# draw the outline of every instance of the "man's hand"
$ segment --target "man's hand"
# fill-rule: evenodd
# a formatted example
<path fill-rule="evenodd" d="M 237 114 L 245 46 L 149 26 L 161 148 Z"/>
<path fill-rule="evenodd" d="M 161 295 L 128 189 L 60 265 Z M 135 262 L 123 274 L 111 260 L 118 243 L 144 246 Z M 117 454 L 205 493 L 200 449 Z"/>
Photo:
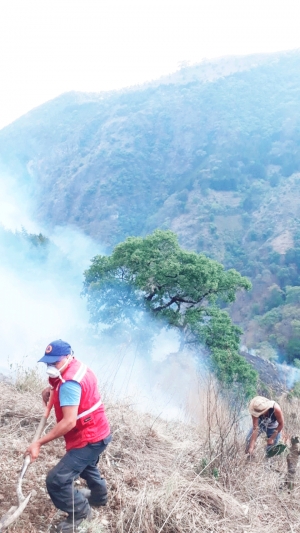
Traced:
<path fill-rule="evenodd" d="M 45 388 L 42 392 L 42 397 L 44 405 L 46 406 L 48 402 L 50 397 L 51 387 L 49 386 Z"/>
<path fill-rule="evenodd" d="M 29 455 L 30 455 L 31 459 L 31 463 L 32 462 L 37 459 L 37 458 L 39 454 L 41 445 L 39 445 L 41 444 L 37 441 L 30 444 L 30 445 L 25 452 L 24 456 Z"/>
<path fill-rule="evenodd" d="M 248 450 L 245 452 L 247 453 L 251 456 L 253 455 L 254 451 L 254 446 L 249 446 Z"/>
<path fill-rule="evenodd" d="M 267 439 L 267 443 L 268 447 L 269 445 L 273 445 L 274 443 L 274 438 L 272 435 L 271 437 Z"/>

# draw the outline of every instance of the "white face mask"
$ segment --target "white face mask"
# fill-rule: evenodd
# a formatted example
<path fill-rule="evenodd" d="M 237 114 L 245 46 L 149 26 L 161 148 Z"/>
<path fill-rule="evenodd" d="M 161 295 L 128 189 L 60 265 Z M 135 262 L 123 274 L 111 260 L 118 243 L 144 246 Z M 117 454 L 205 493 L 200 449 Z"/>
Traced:
<path fill-rule="evenodd" d="M 55 366 L 49 365 L 47 365 L 46 373 L 52 378 L 59 378 L 63 381 L 64 381 L 61 375 L 61 371 L 67 366 L 72 356 L 68 356 L 68 357 L 63 366 L 59 369 L 58 370 Z"/>

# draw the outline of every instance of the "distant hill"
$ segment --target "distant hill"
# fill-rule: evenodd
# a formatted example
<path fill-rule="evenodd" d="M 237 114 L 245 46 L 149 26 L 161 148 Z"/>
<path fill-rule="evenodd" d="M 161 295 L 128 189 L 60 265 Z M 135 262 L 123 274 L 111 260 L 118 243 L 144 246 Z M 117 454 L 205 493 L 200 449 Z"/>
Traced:
<path fill-rule="evenodd" d="M 36 219 L 48 224 L 71 224 L 80 227 L 110 249 L 129 235 L 143 235 L 157 227 L 171 229 L 178 234 L 181 242 L 187 248 L 202 251 L 251 277 L 255 287 L 250 296 L 241 297 L 231 311 L 234 319 L 246 329 L 245 342 L 250 347 L 258 347 L 268 354 L 281 353 L 293 360 L 300 349 L 296 342 L 300 313 L 296 296 L 290 303 L 287 287 L 300 287 L 300 202 L 300 50 L 276 54 L 223 58 L 193 66 L 185 66 L 176 73 L 147 85 L 126 90 L 99 94 L 67 93 L 35 109 L 0 132 L 0 165 L 31 191 Z M 275 315 L 264 317 L 276 307 Z M 294 339 L 292 349 L 287 344 Z"/>

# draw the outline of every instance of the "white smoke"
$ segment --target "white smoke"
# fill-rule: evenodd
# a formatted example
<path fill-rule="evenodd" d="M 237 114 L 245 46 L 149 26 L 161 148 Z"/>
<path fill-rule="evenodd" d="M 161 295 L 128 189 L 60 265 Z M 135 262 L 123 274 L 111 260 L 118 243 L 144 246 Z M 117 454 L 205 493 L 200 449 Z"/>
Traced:
<path fill-rule="evenodd" d="M 287 364 L 284 364 L 276 363 L 276 366 L 279 372 L 281 381 L 284 386 L 288 390 L 292 389 L 294 387 L 295 383 L 300 381 L 300 369 L 294 366 L 291 366 Z"/>
<path fill-rule="evenodd" d="M 56 227 L 49 234 L 30 218 L 30 201 L 25 189 L 16 188 L 14 181 L 2 174 L 0 178 L 0 243 L 1 262 L 0 267 L 0 327 L 1 349 L 0 371 L 7 372 L 11 365 L 32 367 L 43 354 L 47 344 L 60 337 L 71 344 L 78 358 L 88 363 L 97 374 L 101 383 L 110 394 L 117 398 L 131 397 L 135 407 L 166 417 L 181 416 L 186 407 L 187 393 L 195 385 L 196 363 L 190 355 L 172 357 L 168 354 L 178 352 L 179 346 L 177 334 L 162 327 L 157 336 L 157 323 L 155 329 L 156 337 L 151 355 L 145 353 L 144 349 L 125 337 L 117 348 L 113 342 L 104 341 L 91 326 L 85 300 L 80 295 L 83 285 L 83 271 L 89 266 L 91 258 L 103 251 L 100 245 L 77 229 L 68 227 Z M 51 242 L 44 257 L 40 258 L 37 248 L 28 244 L 25 238 L 16 239 L 14 232 L 23 228 L 28 232 L 47 236 Z M 146 327 L 152 328 L 150 317 Z"/>
<path fill-rule="evenodd" d="M 38 228 L 37 226 L 29 215 L 30 211 L 30 200 L 25 185 L 22 187 L 11 174 L 1 168 L 0 173 L 0 225 L 13 231 L 20 230 L 24 227 L 31 232 L 37 232 Z"/>

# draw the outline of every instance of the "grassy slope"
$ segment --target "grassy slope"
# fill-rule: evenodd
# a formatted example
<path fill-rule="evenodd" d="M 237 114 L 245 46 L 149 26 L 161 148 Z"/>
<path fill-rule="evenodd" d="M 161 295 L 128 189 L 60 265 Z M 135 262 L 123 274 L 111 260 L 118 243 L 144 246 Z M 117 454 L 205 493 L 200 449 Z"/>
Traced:
<path fill-rule="evenodd" d="M 247 461 L 244 452 L 245 430 L 240 430 L 235 422 L 237 411 L 229 410 L 210 382 L 202 389 L 198 410 L 198 424 L 185 425 L 177 421 L 169 422 L 136 412 L 125 403 L 112 403 L 106 400 L 107 412 L 112 426 L 113 440 L 100 462 L 100 470 L 107 480 L 109 491 L 109 504 L 97 512 L 92 523 L 83 525 L 82 532 L 96 533 L 128 533 L 132 532 L 149 533 L 192 533 L 205 532 L 224 533 L 245 531 L 271 533 L 285 533 L 290 530 L 297 531 L 300 525 L 299 485 L 291 492 L 280 488 L 284 480 L 286 461 L 283 456 L 265 463 L 261 447 L 254 461 Z M 1 514 L 5 513 L 16 500 L 15 489 L 17 477 L 22 461 L 22 453 L 31 437 L 41 414 L 40 394 L 41 383 L 36 383 L 34 374 L 26 374 L 16 385 L 0 382 L 1 399 L 0 422 L 1 469 L 0 473 L 1 489 Z M 45 475 L 64 453 L 63 443 L 56 441 L 43 448 L 39 460 L 28 469 L 23 485 L 24 495 L 33 489 L 37 492 L 20 518 L 9 530 L 15 533 L 44 533 L 55 530 L 55 526 L 62 518 L 53 506 L 45 490 Z M 298 399 L 286 403 L 282 398 L 281 403 L 287 419 L 287 430 L 294 434 L 300 431 Z M 231 424 L 233 429 L 228 435 Z"/>

